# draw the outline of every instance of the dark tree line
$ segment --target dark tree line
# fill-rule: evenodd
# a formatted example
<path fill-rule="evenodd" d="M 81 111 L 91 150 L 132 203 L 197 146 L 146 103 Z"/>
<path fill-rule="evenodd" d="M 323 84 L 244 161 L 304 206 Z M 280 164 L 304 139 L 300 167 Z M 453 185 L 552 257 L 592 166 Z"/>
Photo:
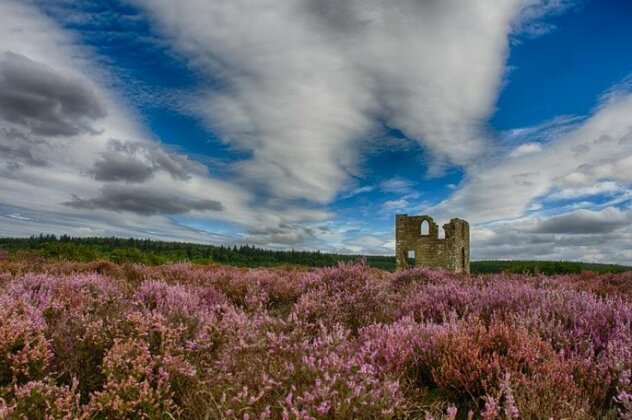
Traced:
<path fill-rule="evenodd" d="M 549 275 L 578 273 L 584 271 L 591 271 L 599 273 L 617 273 L 632 270 L 632 267 L 612 264 L 605 264 L 565 261 L 560 261 L 516 260 L 510 261 L 489 260 L 487 261 L 477 261 L 471 263 L 472 272 L 479 273 L 498 273 L 505 272 L 521 274 L 536 274 L 540 273 Z"/>
<path fill-rule="evenodd" d="M 215 263 L 247 267 L 294 265 L 313 267 L 333 266 L 340 261 L 351 261 L 364 257 L 370 266 L 389 271 L 393 271 L 395 267 L 395 256 L 368 256 L 325 253 L 317 251 L 276 250 L 264 249 L 249 245 L 235 246 L 220 246 L 190 243 L 160 241 L 145 239 L 106 237 L 96 237 L 78 238 L 65 235 L 42 235 L 25 238 L 0 238 L 0 257 L 9 258 L 20 258 L 37 257 L 47 259 L 61 259 L 82 262 L 87 262 L 104 259 L 119 263 L 135 263 L 153 265 L 186 261 L 201 264 Z M 632 269 L 624 266 L 562 261 L 473 261 L 470 269 L 474 274 L 503 272 L 555 274 L 576 273 L 581 271 L 610 272 L 620 272 Z"/>
<path fill-rule="evenodd" d="M 312 267 L 334 266 L 338 261 L 355 260 L 363 256 L 324 253 L 317 251 L 285 251 L 264 249 L 249 245 L 235 246 L 219 246 L 191 243 L 159 241 L 147 239 L 104 237 L 77 238 L 64 235 L 57 237 L 53 235 L 40 235 L 27 238 L 0 238 L 0 248 L 7 250 L 15 258 L 20 252 L 48 259 L 62 259 L 83 262 L 105 259 L 120 263 L 136 263 L 154 265 L 175 262 L 187 261 L 203 264 L 216 263 L 247 267 L 290 265 L 300 265 Z M 369 256 L 368 259 L 371 266 L 387 270 L 394 270 L 394 257 L 386 256 Z"/>

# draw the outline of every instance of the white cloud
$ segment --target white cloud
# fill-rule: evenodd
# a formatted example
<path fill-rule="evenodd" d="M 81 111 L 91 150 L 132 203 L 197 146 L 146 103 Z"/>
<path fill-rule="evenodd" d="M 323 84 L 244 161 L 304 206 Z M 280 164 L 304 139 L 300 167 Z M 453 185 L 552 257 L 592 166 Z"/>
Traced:
<path fill-rule="evenodd" d="M 560 181 L 561 186 L 578 186 L 587 185 L 602 179 L 612 179 L 620 181 L 627 182 L 632 179 L 632 156 L 626 156 L 624 157 L 610 157 L 593 162 L 583 164 L 577 167 L 576 170 L 564 176 Z M 624 140 L 627 142 L 632 142 L 632 137 Z M 623 145 L 623 141 L 621 145 L 614 145 L 615 149 Z"/>
<path fill-rule="evenodd" d="M 538 152 L 542 151 L 542 144 L 535 142 L 529 142 L 520 145 L 510 152 L 509 157 L 511 158 Z"/>
<path fill-rule="evenodd" d="M 623 186 L 615 182 L 610 181 L 598 182 L 594 185 L 590 185 L 578 188 L 565 188 L 547 196 L 547 199 L 552 199 L 556 200 L 563 199 L 572 199 L 603 194 L 620 193 L 624 188 Z"/>
<path fill-rule="evenodd" d="M 397 210 L 404 209 L 410 203 L 406 200 L 402 199 L 397 199 L 399 200 L 391 200 L 384 202 L 382 206 L 382 210 L 388 212 L 392 212 L 393 210 Z"/>
<path fill-rule="evenodd" d="M 399 195 L 410 194 L 413 190 L 413 182 L 407 179 L 397 177 L 386 180 L 380 183 L 380 188 L 383 192 L 399 194 Z"/>
<path fill-rule="evenodd" d="M 612 189 L 611 183 L 594 184 L 615 180 L 627 184 L 632 183 L 632 173 L 627 165 L 632 160 L 632 126 L 630 120 L 632 113 L 632 94 L 621 94 L 608 101 L 607 105 L 599 107 L 595 114 L 566 134 L 542 146 L 542 151 L 507 158 L 500 163 L 484 164 L 469 168 L 468 176 L 461 189 L 457 191 L 448 199 L 438 205 L 434 210 L 446 215 L 464 215 L 474 223 L 520 218 L 536 198 L 545 198 L 555 192 L 568 196 L 603 191 Z"/>
<path fill-rule="evenodd" d="M 252 157 L 237 168 L 246 181 L 279 197 L 307 199 L 319 203 L 329 203 L 351 175 L 358 172 L 359 144 L 386 125 L 400 130 L 423 145 L 439 167 L 446 162 L 463 164 L 478 156 L 486 147 L 482 126 L 493 108 L 502 78 L 512 25 L 523 27 L 529 21 L 559 7 L 559 2 L 506 0 L 420 2 L 415 0 L 384 2 L 380 0 L 238 0 L 226 1 L 180 0 L 135 0 L 154 16 L 157 27 L 170 38 L 174 46 L 190 58 L 191 65 L 211 78 L 213 88 L 198 102 L 199 110 L 211 127 L 227 141 L 252 153 Z"/>

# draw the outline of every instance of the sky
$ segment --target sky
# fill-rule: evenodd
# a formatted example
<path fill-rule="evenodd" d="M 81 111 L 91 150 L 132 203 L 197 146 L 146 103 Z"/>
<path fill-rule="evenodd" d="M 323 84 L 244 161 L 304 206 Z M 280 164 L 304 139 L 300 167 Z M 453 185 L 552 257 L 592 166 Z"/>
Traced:
<path fill-rule="evenodd" d="M 430 214 L 441 225 L 456 216 L 470 221 L 472 259 L 556 259 L 632 264 L 632 3 L 628 0 L 151 0 L 0 0 L 0 235 L 9 236 L 44 234 L 135 237 L 229 245 L 250 244 L 267 248 L 382 255 L 394 255 L 394 221 L 396 213 Z"/>

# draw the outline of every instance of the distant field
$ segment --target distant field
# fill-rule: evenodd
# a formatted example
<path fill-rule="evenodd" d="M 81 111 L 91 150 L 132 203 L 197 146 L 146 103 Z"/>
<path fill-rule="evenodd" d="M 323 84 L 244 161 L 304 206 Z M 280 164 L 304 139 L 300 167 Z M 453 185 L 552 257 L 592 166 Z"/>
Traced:
<path fill-rule="evenodd" d="M 64 236 L 41 235 L 36 237 L 24 238 L 0 238 L 0 260 L 4 252 L 5 257 L 57 259 L 81 262 L 89 262 L 99 260 L 107 260 L 117 263 L 134 263 L 150 265 L 157 265 L 176 262 L 191 262 L 199 264 L 217 263 L 242 267 L 272 267 L 286 265 L 298 265 L 310 267 L 330 267 L 341 261 L 355 261 L 364 257 L 370 266 L 388 271 L 395 271 L 395 260 L 393 256 L 373 256 L 351 255 L 303 251 L 278 251 L 258 248 L 251 246 L 229 247 L 177 242 L 169 242 L 140 239 L 105 238 L 75 238 Z M 523 274 L 541 273 L 550 275 L 576 273 L 583 271 L 591 271 L 599 273 L 616 273 L 632 270 L 632 267 L 616 265 L 561 261 L 494 261 L 475 261 L 471 263 L 472 274 L 481 274 L 507 272 Z"/>

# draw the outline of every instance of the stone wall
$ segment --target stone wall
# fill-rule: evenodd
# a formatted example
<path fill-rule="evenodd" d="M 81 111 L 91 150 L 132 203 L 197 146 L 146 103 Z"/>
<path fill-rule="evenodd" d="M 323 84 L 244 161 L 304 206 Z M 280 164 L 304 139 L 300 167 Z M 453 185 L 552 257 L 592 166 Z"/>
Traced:
<path fill-rule="evenodd" d="M 408 260 L 409 250 L 414 253 L 415 265 L 425 265 L 431 267 L 452 270 L 458 272 L 470 273 L 470 251 L 469 222 L 456 218 L 443 225 L 445 233 L 445 238 L 438 238 L 438 226 L 429 215 L 411 216 L 399 213 L 396 217 L 396 261 L 397 271 L 409 267 Z"/>

